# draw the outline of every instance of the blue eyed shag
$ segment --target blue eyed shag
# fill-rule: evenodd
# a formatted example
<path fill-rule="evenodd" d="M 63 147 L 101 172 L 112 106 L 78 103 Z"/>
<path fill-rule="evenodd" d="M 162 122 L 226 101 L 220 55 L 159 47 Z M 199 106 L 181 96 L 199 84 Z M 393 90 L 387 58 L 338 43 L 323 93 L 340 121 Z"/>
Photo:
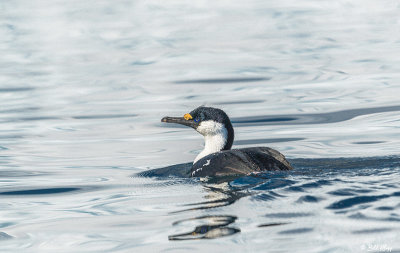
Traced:
<path fill-rule="evenodd" d="M 291 170 L 292 166 L 281 153 L 271 148 L 265 147 L 255 147 L 239 149 L 231 149 L 234 138 L 234 131 L 230 120 L 226 113 L 220 109 L 200 106 L 182 117 L 165 117 L 160 121 L 168 123 L 175 123 L 191 127 L 204 136 L 205 141 L 205 145 L 204 149 L 194 160 L 190 175 L 194 177 L 247 175 L 254 172 L 277 170 Z"/>

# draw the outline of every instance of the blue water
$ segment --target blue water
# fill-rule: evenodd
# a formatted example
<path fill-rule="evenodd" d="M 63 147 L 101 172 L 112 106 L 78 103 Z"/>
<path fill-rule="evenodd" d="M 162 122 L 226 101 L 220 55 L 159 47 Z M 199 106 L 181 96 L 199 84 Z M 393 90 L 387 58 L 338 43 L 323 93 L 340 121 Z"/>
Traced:
<path fill-rule="evenodd" d="M 98 1 L 91 3 L 83 1 L 5 0 L 0 3 L 0 251 L 5 252 L 370 252 L 400 252 L 400 127 L 400 4 L 396 1 L 241 1 Z M 202 149 L 203 138 L 192 129 L 160 123 L 162 116 L 180 116 L 203 104 L 224 109 L 232 119 L 236 136 L 234 147 L 269 146 L 283 152 L 295 167 L 294 171 L 257 174 L 218 184 L 182 177 L 182 173 Z M 155 175 L 144 171 L 162 168 Z"/>

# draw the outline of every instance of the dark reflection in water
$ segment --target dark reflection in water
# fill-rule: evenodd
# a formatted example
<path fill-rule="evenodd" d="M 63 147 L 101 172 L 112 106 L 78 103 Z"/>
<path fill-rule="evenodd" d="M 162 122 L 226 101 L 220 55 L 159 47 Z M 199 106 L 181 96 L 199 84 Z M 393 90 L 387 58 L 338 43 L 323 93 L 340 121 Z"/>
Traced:
<path fill-rule="evenodd" d="M 266 77 L 249 77 L 247 78 L 225 78 L 205 79 L 198 79 L 184 80 L 176 81 L 173 83 L 180 84 L 212 84 L 219 83 L 217 84 L 228 83 L 243 83 L 250 82 L 263 81 L 267 81 L 271 79 L 272 78 Z"/>
<path fill-rule="evenodd" d="M 8 234 L 4 232 L 0 232 L 0 240 L 2 240 L 11 239 L 15 237 L 11 236 Z"/>
<path fill-rule="evenodd" d="M 241 198 L 251 195 L 253 193 L 246 192 L 241 188 L 234 188 L 225 183 L 220 184 L 202 184 L 207 193 L 204 197 L 207 201 L 200 202 L 196 203 L 186 204 L 183 206 L 191 208 L 185 208 L 185 209 L 172 212 L 170 213 L 179 213 L 183 212 L 199 210 L 208 209 L 226 206 L 230 205 L 234 203 Z"/>
<path fill-rule="evenodd" d="M 269 227 L 276 226 L 285 225 L 289 223 L 268 223 L 266 224 L 261 224 L 257 226 L 260 227 Z"/>
<path fill-rule="evenodd" d="M 370 189 L 359 189 L 343 188 L 345 189 L 341 189 L 328 192 L 326 193 L 335 196 L 352 196 L 360 194 L 363 194 L 368 193 L 373 191 Z"/>
<path fill-rule="evenodd" d="M 93 186 L 81 186 L 77 187 L 73 186 L 69 186 L 67 187 L 53 187 L 45 188 L 25 189 L 1 191 L 0 190 L 0 195 L 7 196 L 16 196 L 20 197 L 24 196 L 41 195 L 47 195 L 58 194 L 76 192 L 87 192 L 102 189 L 106 188 L 105 187 Z"/>
<path fill-rule="evenodd" d="M 232 227 L 227 226 L 234 223 L 237 218 L 236 216 L 224 215 L 211 215 L 198 217 L 182 220 L 173 223 L 173 225 L 177 225 L 183 223 L 188 222 L 192 223 L 194 221 L 197 223 L 203 223 L 195 227 L 193 231 L 181 234 L 171 235 L 167 238 L 170 240 L 184 240 L 207 239 L 212 239 L 230 235 L 240 232 L 240 228 Z"/>
<path fill-rule="evenodd" d="M 383 156 L 379 157 L 364 157 L 342 158 L 316 158 L 304 159 L 300 158 L 296 159 L 288 159 L 289 161 L 295 169 L 303 169 L 294 171 L 296 172 L 310 173 L 316 173 L 313 171 L 317 169 L 324 170 L 330 169 L 334 170 L 329 172 L 333 172 L 336 171 L 340 174 L 342 169 L 349 169 L 358 172 L 362 172 L 357 169 L 376 168 L 392 168 L 400 166 L 400 156 Z M 369 170 L 361 170 L 367 172 Z"/>
<path fill-rule="evenodd" d="M 240 100 L 236 101 L 230 101 L 222 102 L 214 103 L 217 105 L 235 104 L 244 104 L 261 103 L 265 101 L 266 100 Z"/>
<path fill-rule="evenodd" d="M 39 176 L 48 175 L 51 173 L 37 172 L 28 171 L 16 170 L 1 170 L 0 173 L 0 178 L 20 177 L 26 177 Z M 0 157 L 1 158 L 3 159 L 5 157 Z"/>
<path fill-rule="evenodd" d="M 0 195 L 36 195 L 51 194 L 64 193 L 69 192 L 76 191 L 80 190 L 80 188 L 70 187 L 66 187 L 62 188 L 48 188 L 36 189 L 22 190 L 8 191 L 4 191 L 0 192 Z"/>
<path fill-rule="evenodd" d="M 90 115 L 74 116 L 71 118 L 78 119 L 107 119 L 120 118 L 124 118 L 135 117 L 138 115 L 134 114 L 105 114 L 103 115 Z"/>
<path fill-rule="evenodd" d="M 266 123 L 283 122 L 294 121 L 299 120 L 299 117 L 290 117 L 270 116 L 255 116 L 255 117 L 235 118 L 232 121 L 232 123 L 248 124 L 250 123 L 254 124 L 255 123 Z M 302 117 L 303 115 L 299 116 Z"/>
<path fill-rule="evenodd" d="M 261 125 L 285 125 L 308 124 L 319 124 L 334 123 L 349 120 L 358 116 L 366 115 L 370 114 L 387 112 L 400 111 L 400 106 L 389 106 L 385 107 L 378 107 L 370 108 L 354 109 L 331 112 L 325 113 L 303 114 L 273 115 L 258 116 L 244 117 L 240 117 L 232 118 L 232 123 L 237 126 L 246 125 L 246 126 Z"/>
<path fill-rule="evenodd" d="M 104 119 L 126 118 L 136 117 L 138 115 L 136 114 L 105 114 L 103 115 L 85 115 L 73 116 L 70 118 L 74 119 L 83 120 Z M 65 118 L 53 116 L 30 116 L 28 117 L 8 118 L 4 120 L 0 121 L 0 123 L 14 122 L 19 121 L 19 122 L 30 121 L 36 121 L 57 120 L 61 120 L 65 119 Z"/>
<path fill-rule="evenodd" d="M 270 138 L 266 139 L 260 139 L 242 140 L 234 141 L 234 145 L 242 145 L 259 144 L 274 143 L 285 142 L 298 141 L 306 139 L 304 138 Z"/>
<path fill-rule="evenodd" d="M 207 193 L 204 197 L 207 201 L 197 203 L 187 204 L 184 206 L 191 206 L 191 208 L 180 210 L 172 213 L 176 213 L 214 208 L 231 205 L 241 198 L 253 195 L 257 198 L 261 196 L 260 192 L 265 189 L 257 189 L 261 186 L 269 183 L 274 186 L 268 188 L 284 187 L 284 183 L 281 184 L 273 183 L 281 180 L 289 174 L 286 173 L 270 173 L 262 174 L 256 174 L 238 178 L 235 180 L 218 184 L 203 183 L 203 187 L 205 188 Z M 237 228 L 225 227 L 229 224 L 233 223 L 237 217 L 232 215 L 220 215 L 218 216 L 209 216 L 199 217 L 175 222 L 174 225 L 179 224 L 183 222 L 197 220 L 206 221 L 207 223 L 195 227 L 192 232 L 169 236 L 170 240 L 208 239 L 230 235 L 241 231 Z M 287 223 L 273 223 L 269 224 L 262 224 L 257 227 L 263 227 L 283 225 Z M 272 192 L 267 193 L 272 195 L 270 196 L 281 197 L 280 195 Z"/>
<path fill-rule="evenodd" d="M 240 229 L 235 227 L 228 227 L 228 225 L 234 222 L 238 217 L 231 215 L 213 215 L 211 216 L 205 216 L 182 220 L 175 222 L 173 225 L 184 223 L 188 221 L 196 221 L 203 224 L 195 226 L 194 230 L 186 233 L 169 236 L 169 240 L 182 240 L 205 239 L 211 239 L 234 234 L 240 232 Z M 259 183 L 258 180 L 247 183 L 247 185 L 233 187 L 226 183 L 217 184 L 203 183 L 203 187 L 205 188 L 207 193 L 204 197 L 207 201 L 183 205 L 191 208 L 185 208 L 185 209 L 173 212 L 171 213 L 177 213 L 200 210 L 216 208 L 231 205 L 241 198 L 251 195 L 252 193 L 244 191 L 245 188 L 249 188 Z"/>
<path fill-rule="evenodd" d="M 383 194 L 385 195 L 371 196 L 360 196 L 344 199 L 336 202 L 328 206 L 327 209 L 341 209 L 348 208 L 353 206 L 371 202 L 374 202 L 381 199 L 387 198 L 391 196 L 396 196 L 396 193 L 395 193 L 391 195 Z"/>
<path fill-rule="evenodd" d="M 0 135 L 0 139 L 2 140 L 15 139 L 19 139 L 24 137 L 21 135 Z"/>
<path fill-rule="evenodd" d="M 0 88 L 0 93 L 13 92 L 18 92 L 31 91 L 35 89 L 34 87 L 8 87 L 4 88 Z"/>
<path fill-rule="evenodd" d="M 384 141 L 361 141 L 357 142 L 353 142 L 353 144 L 367 145 L 370 144 L 377 144 L 384 143 Z"/>
<path fill-rule="evenodd" d="M 31 107 L 22 107 L 18 108 L 4 109 L 2 108 L 0 111 L 0 113 L 23 113 L 36 111 L 40 110 L 40 107 L 33 107 L 29 106 Z"/>
<path fill-rule="evenodd" d="M 353 234 L 370 234 L 386 232 L 392 231 L 394 229 L 388 228 L 378 228 L 374 229 L 370 229 L 358 230 L 352 231 Z"/>
<path fill-rule="evenodd" d="M 297 228 L 299 229 L 295 229 L 287 230 L 279 232 L 279 234 L 293 234 L 306 233 L 311 232 L 314 230 L 311 228 Z"/>
<path fill-rule="evenodd" d="M 301 203 L 305 202 L 310 203 L 315 203 L 319 202 L 324 199 L 323 198 L 319 198 L 314 196 L 308 195 L 304 195 L 306 196 L 302 196 L 295 202 Z"/>
<path fill-rule="evenodd" d="M 312 213 L 298 212 L 286 212 L 284 213 L 274 213 L 266 214 L 265 217 L 276 218 L 289 218 L 306 217 L 313 216 L 313 214 Z"/>
<path fill-rule="evenodd" d="M 12 119 L 6 122 L 19 121 L 37 121 L 54 120 L 58 120 L 62 119 L 60 117 L 50 116 L 34 116 L 30 117 L 24 117 Z"/>

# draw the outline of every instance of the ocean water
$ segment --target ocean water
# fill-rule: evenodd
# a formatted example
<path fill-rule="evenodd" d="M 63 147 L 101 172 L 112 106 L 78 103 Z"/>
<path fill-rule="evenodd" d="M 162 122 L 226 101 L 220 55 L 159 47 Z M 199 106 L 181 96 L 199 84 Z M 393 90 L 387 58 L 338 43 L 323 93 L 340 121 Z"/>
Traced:
<path fill-rule="evenodd" d="M 1 0 L 0 8 L 0 252 L 358 252 L 400 252 L 400 98 L 400 3 L 392 0 L 286 1 L 124 1 L 51 1 Z M 271 172 L 241 178 L 218 185 L 173 175 L 187 168 L 203 147 L 202 137 L 191 129 L 159 122 L 163 116 L 180 116 L 200 105 L 220 107 L 231 117 L 236 133 L 234 147 L 269 146 L 284 153 L 296 169 L 290 172 Z M 154 177 L 144 171 L 167 167 L 169 172 Z"/>

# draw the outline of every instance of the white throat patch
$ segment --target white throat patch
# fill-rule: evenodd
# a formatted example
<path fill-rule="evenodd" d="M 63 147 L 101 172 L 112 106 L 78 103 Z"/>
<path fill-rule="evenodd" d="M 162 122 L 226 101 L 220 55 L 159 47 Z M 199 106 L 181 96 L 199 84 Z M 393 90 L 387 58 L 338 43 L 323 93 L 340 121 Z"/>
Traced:
<path fill-rule="evenodd" d="M 205 141 L 205 145 L 204 149 L 195 159 L 193 163 L 195 163 L 202 158 L 208 155 L 222 150 L 225 145 L 227 141 L 228 136 L 228 132 L 224 124 L 220 123 L 210 120 L 206 121 L 202 121 L 195 131 L 197 131 L 204 136 Z"/>

